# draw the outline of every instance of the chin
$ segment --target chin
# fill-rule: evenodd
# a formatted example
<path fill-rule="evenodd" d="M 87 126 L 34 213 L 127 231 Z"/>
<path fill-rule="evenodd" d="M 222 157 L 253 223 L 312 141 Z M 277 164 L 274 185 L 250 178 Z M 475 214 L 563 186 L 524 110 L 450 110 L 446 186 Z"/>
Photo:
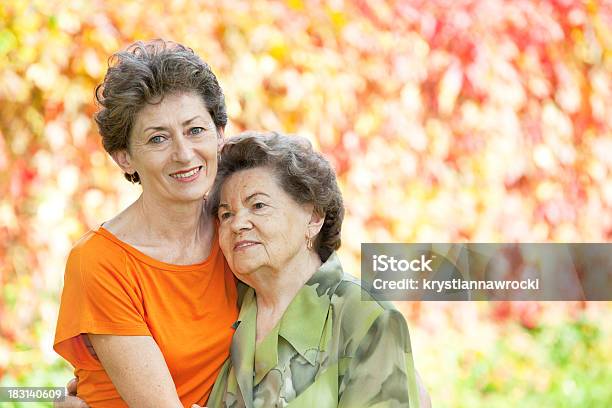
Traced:
<path fill-rule="evenodd" d="M 175 200 L 182 203 L 189 204 L 195 202 L 199 202 L 204 200 L 205 196 L 206 195 L 194 195 L 192 196 L 183 196 L 175 197 Z"/>
<path fill-rule="evenodd" d="M 208 182 L 208 180 L 204 180 L 190 185 L 180 186 L 169 186 L 169 192 L 172 192 L 175 199 L 183 201 L 191 201 L 200 200 L 204 198 L 206 194 L 212 187 L 212 182 Z"/>
<path fill-rule="evenodd" d="M 200 201 L 204 199 L 206 195 L 207 189 L 198 187 L 198 188 L 189 189 L 192 191 L 184 191 L 175 193 L 175 199 L 179 201 L 187 202 Z"/>
<path fill-rule="evenodd" d="M 231 268 L 235 275 L 239 277 L 242 276 L 247 276 L 251 274 L 258 269 L 258 265 L 252 262 L 234 262 L 232 267 Z"/>

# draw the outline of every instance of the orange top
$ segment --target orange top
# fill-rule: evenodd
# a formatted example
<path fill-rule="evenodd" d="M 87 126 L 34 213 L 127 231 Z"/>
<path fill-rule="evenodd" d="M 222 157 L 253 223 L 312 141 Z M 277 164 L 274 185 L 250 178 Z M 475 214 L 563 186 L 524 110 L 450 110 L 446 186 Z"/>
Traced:
<path fill-rule="evenodd" d="M 232 325 L 237 319 L 237 294 L 234 278 L 219 248 L 218 240 L 214 239 L 210 255 L 203 263 L 183 266 L 169 264 L 153 259 L 117 238 L 102 226 L 87 233 L 72 249 L 67 262 L 64 285 L 54 343 L 54 350 L 71 363 L 78 378 L 78 395 L 92 407 L 127 407 L 100 363 L 89 354 L 82 339 L 81 333 L 152 336 L 161 349 L 183 405 L 189 407 L 194 403 L 205 404 L 220 368 L 228 356 L 233 332 Z"/>

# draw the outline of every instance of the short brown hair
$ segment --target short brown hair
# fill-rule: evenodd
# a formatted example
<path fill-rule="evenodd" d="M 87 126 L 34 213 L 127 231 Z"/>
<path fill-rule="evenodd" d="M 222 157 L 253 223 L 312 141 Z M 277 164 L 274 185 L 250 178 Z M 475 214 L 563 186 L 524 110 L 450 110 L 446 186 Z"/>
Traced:
<path fill-rule="evenodd" d="M 224 95 L 215 75 L 207 64 L 196 55 L 193 50 L 180 44 L 159 39 L 146 42 L 134 42 L 126 50 L 115 53 L 109 60 L 109 66 L 103 82 L 96 87 L 95 96 L 100 108 L 94 117 L 101 135 L 104 148 L 109 153 L 129 148 L 130 134 L 137 114 L 146 104 L 155 103 L 168 94 L 179 92 L 191 92 L 200 95 L 217 128 L 224 128 L 227 122 L 227 116 Z M 125 173 L 127 180 L 138 182 L 139 178 L 136 172 L 132 177 Z"/>
<path fill-rule="evenodd" d="M 314 246 L 322 261 L 326 261 L 333 251 L 339 249 L 341 242 L 341 229 L 344 213 L 342 195 L 337 183 L 335 172 L 328 160 L 321 154 L 313 150 L 311 143 L 307 139 L 297 136 L 290 136 L 275 132 L 245 132 L 226 140 L 220 154 L 217 177 L 210 193 L 207 205 L 211 214 L 217 217 L 221 189 L 227 178 L 238 171 L 259 167 L 268 167 L 273 170 L 281 187 L 299 204 L 312 204 L 317 213 L 325 217 L 324 223 L 315 241 Z"/>

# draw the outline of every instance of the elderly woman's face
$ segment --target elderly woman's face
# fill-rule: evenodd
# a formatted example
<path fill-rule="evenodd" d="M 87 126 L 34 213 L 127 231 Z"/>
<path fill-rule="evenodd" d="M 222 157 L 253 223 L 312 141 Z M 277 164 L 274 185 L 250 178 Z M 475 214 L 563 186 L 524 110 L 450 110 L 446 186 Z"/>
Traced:
<path fill-rule="evenodd" d="M 215 125 L 200 96 L 192 93 L 167 94 L 160 103 L 147 105 L 137 114 L 130 140 L 130 151 L 121 153 L 128 166 L 121 166 L 127 172 L 137 171 L 145 193 L 162 202 L 186 202 L 200 200 L 211 187 L 217 172 L 217 157 L 218 135 Z M 121 158 L 114 156 L 116 161 L 121 165 Z"/>
<path fill-rule="evenodd" d="M 267 268 L 280 271 L 302 251 L 306 251 L 306 235 L 312 212 L 312 205 L 303 205 L 296 202 L 288 195 L 278 183 L 273 171 L 266 166 L 235 172 L 225 181 L 221 189 L 218 215 L 220 223 L 219 232 L 220 246 L 233 272 L 240 278 L 262 268 Z"/>

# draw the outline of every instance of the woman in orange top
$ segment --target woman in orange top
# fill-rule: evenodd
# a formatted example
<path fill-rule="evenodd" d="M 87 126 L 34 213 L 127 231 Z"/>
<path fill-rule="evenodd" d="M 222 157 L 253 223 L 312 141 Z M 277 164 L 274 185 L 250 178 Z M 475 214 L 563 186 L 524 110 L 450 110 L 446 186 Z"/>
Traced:
<path fill-rule="evenodd" d="M 129 180 L 142 185 L 142 195 L 124 211 L 85 235 L 72 250 L 68 260 L 54 345 L 55 350 L 73 365 L 78 379 L 78 396 L 92 407 L 119 407 L 132 406 L 179 407 L 205 403 L 220 368 L 227 357 L 233 331 L 232 326 L 237 317 L 235 282 L 219 249 L 213 219 L 206 215 L 204 198 L 216 177 L 218 148 L 227 119 L 223 94 L 215 76 L 204 62 L 187 47 L 159 40 L 145 44 L 137 43 L 113 57 L 104 81 L 95 92 L 100 108 L 95 117 L 105 148 Z"/>

